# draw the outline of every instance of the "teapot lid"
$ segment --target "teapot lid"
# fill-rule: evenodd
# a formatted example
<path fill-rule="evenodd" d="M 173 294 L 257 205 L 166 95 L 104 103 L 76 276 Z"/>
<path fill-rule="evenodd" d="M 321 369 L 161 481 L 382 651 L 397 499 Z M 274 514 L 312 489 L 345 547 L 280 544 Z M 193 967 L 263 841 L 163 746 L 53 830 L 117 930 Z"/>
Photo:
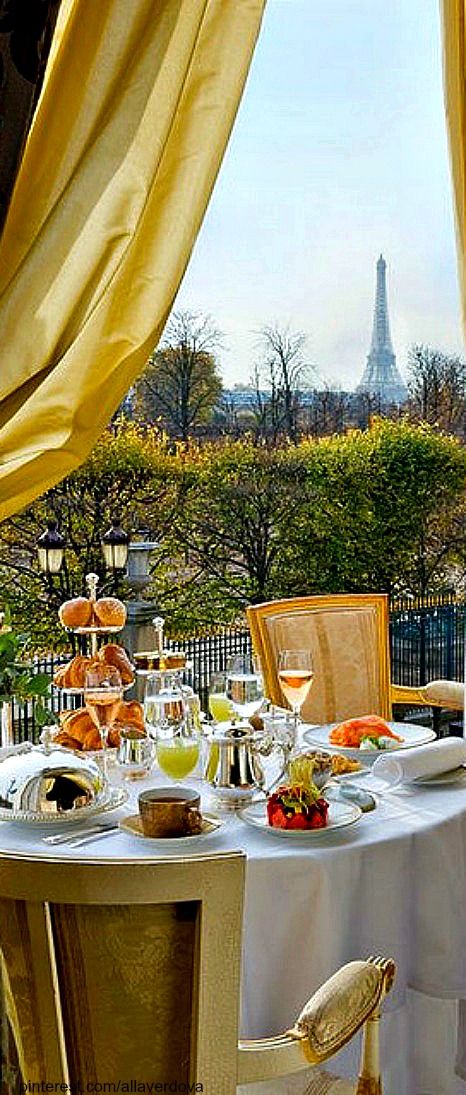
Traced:
<path fill-rule="evenodd" d="M 247 743 L 255 738 L 257 733 L 248 722 L 234 722 L 230 723 L 223 723 L 221 728 L 214 730 L 210 736 L 211 740 L 220 743 L 238 744 Z"/>

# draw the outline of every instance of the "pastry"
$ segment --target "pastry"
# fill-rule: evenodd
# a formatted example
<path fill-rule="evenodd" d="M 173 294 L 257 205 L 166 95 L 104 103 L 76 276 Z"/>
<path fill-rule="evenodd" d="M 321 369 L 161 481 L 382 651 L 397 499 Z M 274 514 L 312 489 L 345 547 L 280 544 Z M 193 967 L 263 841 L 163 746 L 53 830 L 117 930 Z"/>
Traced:
<path fill-rule="evenodd" d="M 62 712 L 60 716 L 61 728 L 55 736 L 54 741 L 58 744 L 72 749 L 84 751 L 93 751 L 102 749 L 102 743 L 100 733 L 84 706 L 74 711 Z M 121 701 L 117 710 L 117 719 L 108 732 L 107 743 L 110 748 L 118 747 L 120 743 L 120 736 L 119 727 L 131 725 L 135 733 L 142 737 L 146 736 L 141 705 L 135 701 L 128 703 Z"/>
<path fill-rule="evenodd" d="M 87 734 L 92 730 L 96 728 L 85 706 L 74 711 L 61 713 L 60 718 L 62 729 L 65 733 L 74 739 L 82 746 Z"/>
<path fill-rule="evenodd" d="M 134 678 L 133 668 L 124 648 L 116 644 L 111 643 L 103 646 L 99 652 L 99 659 L 106 664 L 113 666 L 119 671 L 123 685 L 132 683 Z"/>
<path fill-rule="evenodd" d="M 54 684 L 60 688 L 70 688 L 83 689 L 85 684 L 85 678 L 86 672 L 96 664 L 96 659 L 82 655 L 76 655 L 71 661 L 57 670 L 54 676 Z"/>
<path fill-rule="evenodd" d="M 92 603 L 86 598 L 82 597 L 78 597 L 64 602 L 60 607 L 58 613 L 61 623 L 66 627 L 72 628 L 87 627 L 92 623 L 93 609 Z"/>
<path fill-rule="evenodd" d="M 69 664 L 68 671 L 69 683 L 69 687 L 81 689 L 79 688 L 84 688 L 86 673 L 93 663 L 93 659 L 83 655 L 76 655 Z"/>
<path fill-rule="evenodd" d="M 66 679 L 68 671 L 68 664 L 59 667 L 56 671 L 53 677 L 53 682 L 58 688 L 66 687 Z"/>
<path fill-rule="evenodd" d="M 122 700 L 118 705 L 115 715 L 115 723 L 125 726 L 133 726 L 142 730 L 145 732 L 144 717 L 143 709 L 141 705 L 138 701 L 126 701 Z"/>
<path fill-rule="evenodd" d="M 103 628 L 108 627 L 116 627 L 121 628 L 125 625 L 126 619 L 126 609 L 123 603 L 116 598 L 112 597 L 98 599 L 94 604 L 94 616 L 97 625 Z"/>
<path fill-rule="evenodd" d="M 100 733 L 96 727 L 92 725 L 92 727 L 85 736 L 82 745 L 82 751 L 90 751 L 101 750 L 103 747 L 102 741 Z"/>

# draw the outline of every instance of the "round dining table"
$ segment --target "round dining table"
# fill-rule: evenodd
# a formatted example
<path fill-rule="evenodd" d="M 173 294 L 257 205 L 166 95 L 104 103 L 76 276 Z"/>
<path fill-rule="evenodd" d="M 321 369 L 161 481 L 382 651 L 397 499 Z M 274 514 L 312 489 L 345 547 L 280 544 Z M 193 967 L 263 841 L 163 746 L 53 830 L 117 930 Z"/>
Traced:
<path fill-rule="evenodd" d="M 217 813 L 225 823 L 205 841 L 196 842 L 196 854 L 243 849 L 247 855 L 242 990 L 242 1036 L 258 1037 L 286 1030 L 312 992 L 344 962 L 370 955 L 393 957 L 397 966 L 396 986 L 387 1000 L 382 1028 L 382 1060 L 386 1095 L 458 1095 L 466 1089 L 466 1033 L 466 907 L 466 781 L 441 786 L 406 786 L 376 793 L 376 810 L 362 815 L 356 824 L 309 842 L 258 831 L 234 813 L 220 813 L 211 788 L 201 783 L 203 809 Z M 189 854 L 189 846 L 160 848 L 120 828 L 77 848 L 65 843 L 53 847 L 43 841 L 44 829 L 7 821 L 0 823 L 0 855 L 67 858 L 118 863 L 136 859 Z M 130 795 L 127 804 L 105 818 L 117 820 L 137 811 L 138 791 L 168 782 L 156 771 L 144 779 L 126 783 Z M 332 1070 L 348 1076 L 355 1073 L 359 1046 L 351 1046 L 331 1063 Z M 357 775 L 357 784 L 370 786 L 373 777 Z M 184 784 L 199 787 L 199 780 L 193 777 Z M 122 783 L 118 768 L 112 778 Z"/>

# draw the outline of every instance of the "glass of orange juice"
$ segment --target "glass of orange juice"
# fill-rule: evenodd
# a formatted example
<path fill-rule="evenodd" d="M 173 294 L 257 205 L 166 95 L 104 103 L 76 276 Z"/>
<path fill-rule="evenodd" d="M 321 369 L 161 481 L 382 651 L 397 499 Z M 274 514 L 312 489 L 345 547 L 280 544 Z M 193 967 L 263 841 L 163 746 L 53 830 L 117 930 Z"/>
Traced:
<path fill-rule="evenodd" d="M 211 676 L 209 684 L 209 693 L 208 704 L 210 713 L 215 724 L 230 721 L 234 715 L 234 710 L 230 700 L 227 695 L 227 676 L 225 672 L 218 672 Z"/>
<path fill-rule="evenodd" d="M 165 774 L 176 782 L 182 780 L 195 769 L 199 759 L 200 749 L 200 733 L 185 725 L 176 730 L 161 728 L 157 729 L 156 746 L 156 756 L 160 768 Z"/>

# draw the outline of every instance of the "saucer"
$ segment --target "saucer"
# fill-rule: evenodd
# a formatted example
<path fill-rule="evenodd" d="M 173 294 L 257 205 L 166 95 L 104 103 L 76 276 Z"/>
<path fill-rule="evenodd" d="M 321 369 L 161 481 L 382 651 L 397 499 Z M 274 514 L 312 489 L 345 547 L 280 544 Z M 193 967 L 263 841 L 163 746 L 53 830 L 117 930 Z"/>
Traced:
<path fill-rule="evenodd" d="M 175 837 L 147 837 L 143 831 L 141 818 L 139 814 L 124 817 L 119 824 L 122 830 L 132 835 L 164 848 L 183 846 L 191 846 L 212 836 L 219 832 L 224 825 L 224 821 L 212 815 L 204 814 L 202 818 L 202 828 L 200 833 Z"/>

